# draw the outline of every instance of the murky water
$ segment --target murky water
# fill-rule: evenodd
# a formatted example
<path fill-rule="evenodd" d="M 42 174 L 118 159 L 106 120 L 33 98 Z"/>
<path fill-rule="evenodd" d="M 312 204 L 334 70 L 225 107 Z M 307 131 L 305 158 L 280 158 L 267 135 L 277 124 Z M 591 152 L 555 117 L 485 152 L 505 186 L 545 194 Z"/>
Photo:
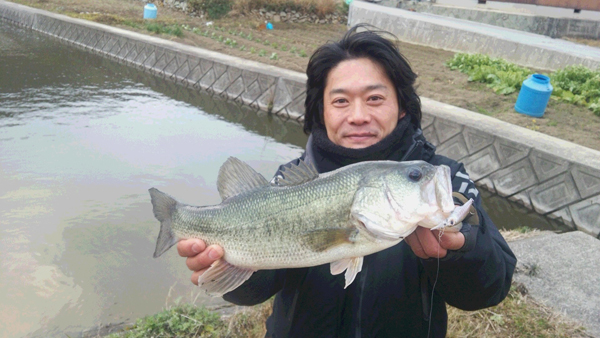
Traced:
<path fill-rule="evenodd" d="M 215 181 L 219 167 L 231 155 L 247 162 L 268 178 L 279 165 L 301 154 L 306 138 L 299 126 L 179 86 L 60 43 L 45 36 L 0 22 L 0 337 L 53 337 L 78 336 L 82 330 L 104 323 L 119 323 L 157 312 L 180 297 L 187 302 L 214 304 L 220 300 L 198 298 L 182 259 L 172 250 L 158 259 L 152 259 L 159 224 L 152 215 L 147 188 L 156 187 L 190 204 L 203 205 L 220 203 Z M 534 226 L 551 229 L 555 226 L 545 219 L 495 196 L 486 195 L 486 206 L 500 227 Z"/>

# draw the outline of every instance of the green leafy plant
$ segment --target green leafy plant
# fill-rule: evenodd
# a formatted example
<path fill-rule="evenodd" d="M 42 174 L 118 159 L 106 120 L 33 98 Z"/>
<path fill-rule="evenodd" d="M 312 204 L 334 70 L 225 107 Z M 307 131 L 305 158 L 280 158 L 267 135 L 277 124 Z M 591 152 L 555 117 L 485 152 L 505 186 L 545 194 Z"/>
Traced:
<path fill-rule="evenodd" d="M 553 96 L 561 100 L 575 104 L 587 106 L 591 110 L 600 117 L 600 69 L 595 71 L 579 65 L 565 67 L 551 74 L 550 78 L 554 88 Z"/>
<path fill-rule="evenodd" d="M 279 58 L 277 54 L 278 53 L 273 52 L 269 58 L 271 60 L 278 60 Z"/>
<path fill-rule="evenodd" d="M 469 75 L 469 81 L 473 81 L 485 83 L 497 93 L 505 95 L 513 93 L 521 88 L 523 81 L 532 74 L 531 70 L 497 58 L 491 58 L 487 55 L 458 53 L 445 64 L 453 70 L 458 70 Z M 573 104 L 586 106 L 595 114 L 600 116 L 600 70 L 593 70 L 577 65 L 566 67 L 550 74 L 551 83 L 554 89 L 552 95 L 553 99 Z"/>
<path fill-rule="evenodd" d="M 256 51 L 257 50 L 253 47 L 250 48 L 250 53 L 254 54 Z"/>
<path fill-rule="evenodd" d="M 300 50 L 298 54 L 300 57 L 307 57 L 307 55 L 305 51 L 306 50 Z"/>
<path fill-rule="evenodd" d="M 243 45 L 239 47 L 239 49 L 240 51 L 244 51 L 246 49 L 245 45 Z"/>
<path fill-rule="evenodd" d="M 266 51 L 264 49 L 260 49 L 258 53 L 258 55 L 262 57 L 265 56 L 266 56 Z"/>
<path fill-rule="evenodd" d="M 135 324 L 121 333 L 110 336 L 131 338 L 144 337 L 191 337 L 195 333 L 201 333 L 196 337 L 220 337 L 226 330 L 226 323 L 220 319 L 220 315 L 216 312 L 212 312 L 201 307 L 197 307 L 193 305 L 185 305 L 171 308 L 158 313 L 154 315 L 145 317 L 137 320 Z"/>

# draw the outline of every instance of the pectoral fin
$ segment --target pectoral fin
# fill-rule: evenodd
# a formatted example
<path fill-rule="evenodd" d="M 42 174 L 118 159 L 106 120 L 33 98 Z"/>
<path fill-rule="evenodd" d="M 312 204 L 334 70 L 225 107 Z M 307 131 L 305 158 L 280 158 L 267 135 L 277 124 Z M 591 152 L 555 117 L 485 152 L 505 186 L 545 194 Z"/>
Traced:
<path fill-rule="evenodd" d="M 210 268 L 199 277 L 198 281 L 198 285 L 207 292 L 211 296 L 219 297 L 226 293 L 235 289 L 248 280 L 255 270 L 241 268 L 230 264 L 223 259 L 220 259 L 212 264 Z"/>
<path fill-rule="evenodd" d="M 338 261 L 332 262 L 330 266 L 330 270 L 333 275 L 337 275 L 345 271 L 345 288 L 347 288 L 354 280 L 356 276 L 362 269 L 364 257 L 354 257 L 354 258 L 344 259 Z"/>

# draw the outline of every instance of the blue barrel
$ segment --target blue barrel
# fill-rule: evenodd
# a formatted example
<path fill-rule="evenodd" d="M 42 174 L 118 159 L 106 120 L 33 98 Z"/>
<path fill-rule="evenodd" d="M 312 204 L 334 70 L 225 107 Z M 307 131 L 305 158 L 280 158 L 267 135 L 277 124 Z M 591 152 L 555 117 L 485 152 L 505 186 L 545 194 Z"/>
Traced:
<path fill-rule="evenodd" d="M 144 8 L 143 18 L 146 19 L 156 19 L 157 15 L 157 7 L 153 4 L 146 4 Z"/>
<path fill-rule="evenodd" d="M 517 112 L 535 117 L 542 117 L 544 113 L 553 90 L 549 77 L 541 74 L 534 74 L 526 79 L 523 83 L 515 105 L 515 109 Z"/>

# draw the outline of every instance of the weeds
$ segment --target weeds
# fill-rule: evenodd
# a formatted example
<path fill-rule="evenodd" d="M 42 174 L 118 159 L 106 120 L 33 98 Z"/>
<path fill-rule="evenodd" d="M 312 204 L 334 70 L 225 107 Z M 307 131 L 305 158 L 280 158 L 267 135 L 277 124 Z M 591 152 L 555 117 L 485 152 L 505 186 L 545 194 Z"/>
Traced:
<path fill-rule="evenodd" d="M 209 19 L 219 19 L 223 17 L 232 9 L 233 1 L 231 0 L 188 0 L 188 6 L 191 12 L 201 12 L 206 13 Z"/>

